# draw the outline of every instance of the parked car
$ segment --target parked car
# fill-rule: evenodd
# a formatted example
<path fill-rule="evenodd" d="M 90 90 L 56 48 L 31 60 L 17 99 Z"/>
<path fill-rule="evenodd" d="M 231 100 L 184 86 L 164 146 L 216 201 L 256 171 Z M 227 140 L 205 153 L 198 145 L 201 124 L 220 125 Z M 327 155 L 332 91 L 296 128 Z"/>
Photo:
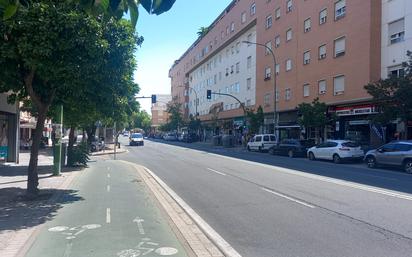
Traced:
<path fill-rule="evenodd" d="M 105 147 L 105 145 L 104 138 L 100 138 L 100 139 L 97 137 L 96 136 L 92 142 L 91 141 L 90 150 L 93 152 L 102 151 Z"/>
<path fill-rule="evenodd" d="M 308 156 L 310 160 L 321 159 L 328 160 L 332 160 L 336 163 L 340 163 L 344 160 L 362 160 L 364 156 L 364 152 L 363 151 L 358 143 L 346 140 L 328 140 L 314 147 L 309 148 L 307 152 Z"/>
<path fill-rule="evenodd" d="M 144 141 L 143 136 L 141 133 L 132 133 L 129 138 L 129 145 L 131 146 L 135 145 L 140 146 L 138 145 L 142 146 L 144 145 Z"/>
<path fill-rule="evenodd" d="M 286 155 L 292 158 L 298 156 L 302 157 L 306 157 L 307 151 L 307 150 L 312 147 L 316 145 L 315 144 L 314 140 L 305 140 L 289 139 L 285 139 L 280 142 L 280 143 L 273 146 L 269 149 L 269 153 L 275 155 L 275 154 L 282 155 Z"/>
<path fill-rule="evenodd" d="M 368 151 L 365 156 L 365 161 L 368 167 L 374 168 L 380 165 L 397 166 L 403 167 L 404 171 L 408 173 L 412 173 L 412 141 L 393 141 L 374 150 Z"/>
<path fill-rule="evenodd" d="M 169 134 L 165 134 L 163 138 L 164 140 L 169 141 L 176 141 L 177 139 L 177 138 L 176 134 L 172 133 L 167 133 Z"/>
<path fill-rule="evenodd" d="M 123 136 L 127 137 L 128 135 L 129 137 L 129 132 L 128 131 L 124 131 L 123 134 Z"/>
<path fill-rule="evenodd" d="M 200 139 L 199 138 L 195 133 L 182 133 L 179 137 L 179 141 L 189 143 L 196 142 Z"/>
<path fill-rule="evenodd" d="M 260 152 L 265 151 L 267 151 L 273 146 L 277 143 L 276 136 L 273 134 L 258 134 L 260 135 L 256 135 L 248 142 L 247 147 L 248 151 L 257 150 Z"/>

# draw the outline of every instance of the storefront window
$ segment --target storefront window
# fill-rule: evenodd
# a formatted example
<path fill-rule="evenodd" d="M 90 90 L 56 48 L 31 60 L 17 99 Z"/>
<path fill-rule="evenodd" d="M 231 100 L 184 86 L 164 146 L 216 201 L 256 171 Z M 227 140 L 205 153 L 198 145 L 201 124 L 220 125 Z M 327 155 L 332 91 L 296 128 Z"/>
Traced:
<path fill-rule="evenodd" d="M 6 115 L 4 115 L 0 114 L 0 161 L 5 161 L 7 160 L 8 152 L 8 120 Z"/>
<path fill-rule="evenodd" d="M 345 139 L 348 140 L 354 141 L 359 143 L 362 145 L 368 145 L 370 140 L 370 125 L 368 120 L 354 120 L 350 121 L 346 121 L 345 127 L 347 128 L 345 132 Z"/>

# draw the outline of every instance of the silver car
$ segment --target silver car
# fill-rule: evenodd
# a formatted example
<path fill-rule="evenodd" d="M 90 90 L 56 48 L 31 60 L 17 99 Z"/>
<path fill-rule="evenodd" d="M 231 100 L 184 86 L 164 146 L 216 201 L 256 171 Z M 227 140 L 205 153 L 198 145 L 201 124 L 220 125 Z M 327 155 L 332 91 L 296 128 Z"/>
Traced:
<path fill-rule="evenodd" d="M 403 167 L 404 171 L 408 173 L 412 173 L 412 141 L 393 141 L 378 148 L 374 150 L 368 151 L 365 156 L 365 161 L 370 168 L 374 168 L 380 165 L 400 166 Z"/>

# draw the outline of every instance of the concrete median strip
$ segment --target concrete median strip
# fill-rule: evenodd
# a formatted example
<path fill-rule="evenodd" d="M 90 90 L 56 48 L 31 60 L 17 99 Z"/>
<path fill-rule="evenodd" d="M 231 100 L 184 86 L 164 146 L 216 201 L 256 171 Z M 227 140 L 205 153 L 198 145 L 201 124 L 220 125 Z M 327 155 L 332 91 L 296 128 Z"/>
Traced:
<path fill-rule="evenodd" d="M 158 177 L 151 171 L 145 167 L 128 162 L 125 163 L 134 166 L 147 186 L 153 193 L 159 202 L 171 219 L 196 256 L 203 256 L 201 257 L 214 256 L 241 257 L 241 255 L 227 242 L 191 208 L 169 187 Z"/>

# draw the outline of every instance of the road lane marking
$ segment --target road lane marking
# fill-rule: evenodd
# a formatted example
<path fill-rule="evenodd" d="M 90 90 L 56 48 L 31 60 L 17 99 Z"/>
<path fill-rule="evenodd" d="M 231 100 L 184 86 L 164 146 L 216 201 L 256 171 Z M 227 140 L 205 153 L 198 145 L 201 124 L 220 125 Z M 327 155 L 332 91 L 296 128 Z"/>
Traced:
<path fill-rule="evenodd" d="M 316 207 L 312 205 L 296 199 L 280 193 L 274 191 L 263 187 L 260 188 L 265 191 L 275 195 L 286 199 L 294 202 L 305 206 L 310 208 L 314 208 Z"/>
<path fill-rule="evenodd" d="M 111 168 L 112 167 L 107 167 L 107 170 L 110 170 Z"/>
<path fill-rule="evenodd" d="M 228 175 L 222 172 L 220 172 L 216 170 L 209 168 L 206 169 L 215 173 L 223 176 L 227 176 Z"/>
<path fill-rule="evenodd" d="M 107 178 L 110 178 L 111 177 L 109 173 L 107 174 Z"/>
<path fill-rule="evenodd" d="M 111 223 L 111 217 L 110 208 L 107 208 L 106 211 L 106 223 L 109 223 L 107 224 Z"/>
<path fill-rule="evenodd" d="M 412 195 L 397 192 L 383 189 L 376 187 L 372 186 L 368 186 L 361 184 L 333 178 L 329 178 L 324 176 L 307 173 L 297 170 L 279 167 L 247 160 L 211 153 L 199 150 L 191 149 L 194 151 L 200 153 L 205 153 L 209 155 L 226 159 L 239 162 L 240 161 L 245 163 L 262 167 L 270 169 L 284 173 L 307 178 L 335 184 L 339 185 L 353 188 L 361 190 L 375 193 L 387 196 L 389 196 L 405 200 L 412 201 Z"/>
<path fill-rule="evenodd" d="M 110 185 L 107 185 L 107 192 L 110 192 Z"/>
<path fill-rule="evenodd" d="M 183 209 L 207 235 L 211 241 L 215 243 L 218 247 L 224 254 L 225 256 L 230 257 L 242 257 L 237 251 L 206 222 L 180 197 L 162 180 L 155 174 L 150 170 L 145 167 L 144 168 L 156 181 Z"/>

